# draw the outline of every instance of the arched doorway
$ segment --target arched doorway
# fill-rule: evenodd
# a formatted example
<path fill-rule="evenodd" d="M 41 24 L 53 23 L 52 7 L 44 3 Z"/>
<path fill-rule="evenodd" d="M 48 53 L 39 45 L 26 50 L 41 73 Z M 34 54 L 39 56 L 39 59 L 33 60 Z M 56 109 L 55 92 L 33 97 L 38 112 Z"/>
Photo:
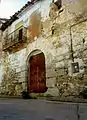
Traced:
<path fill-rule="evenodd" d="M 36 52 L 32 52 L 34 53 L 30 55 L 29 61 L 28 65 L 29 63 L 28 76 L 29 76 L 28 79 L 28 91 L 31 93 L 42 93 L 46 92 L 47 88 L 46 90 L 46 77 L 45 62 L 45 58 L 44 53 L 39 51 L 40 52 L 34 51 Z"/>

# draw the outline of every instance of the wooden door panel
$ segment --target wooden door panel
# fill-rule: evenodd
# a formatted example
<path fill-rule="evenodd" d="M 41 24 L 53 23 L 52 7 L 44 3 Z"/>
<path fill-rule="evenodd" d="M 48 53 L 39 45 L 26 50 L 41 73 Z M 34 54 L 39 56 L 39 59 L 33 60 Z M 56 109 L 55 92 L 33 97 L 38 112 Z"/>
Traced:
<path fill-rule="evenodd" d="M 31 57 L 33 58 L 30 60 L 30 87 L 29 85 L 30 89 L 30 92 L 38 93 L 42 93 L 46 91 L 46 84 L 45 69 L 45 59 L 43 53 L 39 54 Z"/>

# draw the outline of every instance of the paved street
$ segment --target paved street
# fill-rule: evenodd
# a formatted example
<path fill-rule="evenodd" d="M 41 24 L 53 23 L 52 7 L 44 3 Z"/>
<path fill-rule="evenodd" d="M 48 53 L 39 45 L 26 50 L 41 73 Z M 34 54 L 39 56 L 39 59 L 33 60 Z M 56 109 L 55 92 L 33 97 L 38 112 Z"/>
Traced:
<path fill-rule="evenodd" d="M 87 104 L 81 104 L 77 105 L 77 104 L 60 103 L 56 104 L 58 103 L 47 102 L 43 100 L 21 100 L 21 99 L 19 100 L 15 99 L 17 100 L 5 99 L 1 99 L 0 102 L 0 120 L 87 120 Z"/>

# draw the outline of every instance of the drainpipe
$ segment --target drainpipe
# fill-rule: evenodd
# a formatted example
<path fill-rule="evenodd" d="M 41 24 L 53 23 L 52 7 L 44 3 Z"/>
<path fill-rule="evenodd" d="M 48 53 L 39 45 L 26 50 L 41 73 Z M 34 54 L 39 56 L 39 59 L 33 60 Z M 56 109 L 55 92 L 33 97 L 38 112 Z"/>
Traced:
<path fill-rule="evenodd" d="M 70 27 L 70 39 L 71 45 L 70 43 L 71 47 L 70 51 L 71 49 L 70 53 L 71 51 L 70 57 L 74 63 L 74 59 L 73 50 L 73 44 L 72 37 L 71 26 Z"/>
<path fill-rule="evenodd" d="M 73 51 L 74 53 L 73 49 L 73 45 L 72 34 L 72 27 L 73 27 L 83 22 L 87 21 L 87 18 L 74 24 L 70 26 L 70 36 L 71 48 L 71 58 L 74 63 L 74 58 Z"/>

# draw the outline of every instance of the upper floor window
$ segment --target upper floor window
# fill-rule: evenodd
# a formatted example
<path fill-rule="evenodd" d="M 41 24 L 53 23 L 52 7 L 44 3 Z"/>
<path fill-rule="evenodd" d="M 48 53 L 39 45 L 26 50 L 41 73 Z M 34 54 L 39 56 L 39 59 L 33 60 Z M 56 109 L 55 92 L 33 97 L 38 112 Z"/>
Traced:
<path fill-rule="evenodd" d="M 23 29 L 22 27 L 19 31 L 19 40 L 22 40 L 23 34 Z"/>
<path fill-rule="evenodd" d="M 51 1 L 58 7 L 59 10 L 62 6 L 62 0 L 55 0 Z"/>

